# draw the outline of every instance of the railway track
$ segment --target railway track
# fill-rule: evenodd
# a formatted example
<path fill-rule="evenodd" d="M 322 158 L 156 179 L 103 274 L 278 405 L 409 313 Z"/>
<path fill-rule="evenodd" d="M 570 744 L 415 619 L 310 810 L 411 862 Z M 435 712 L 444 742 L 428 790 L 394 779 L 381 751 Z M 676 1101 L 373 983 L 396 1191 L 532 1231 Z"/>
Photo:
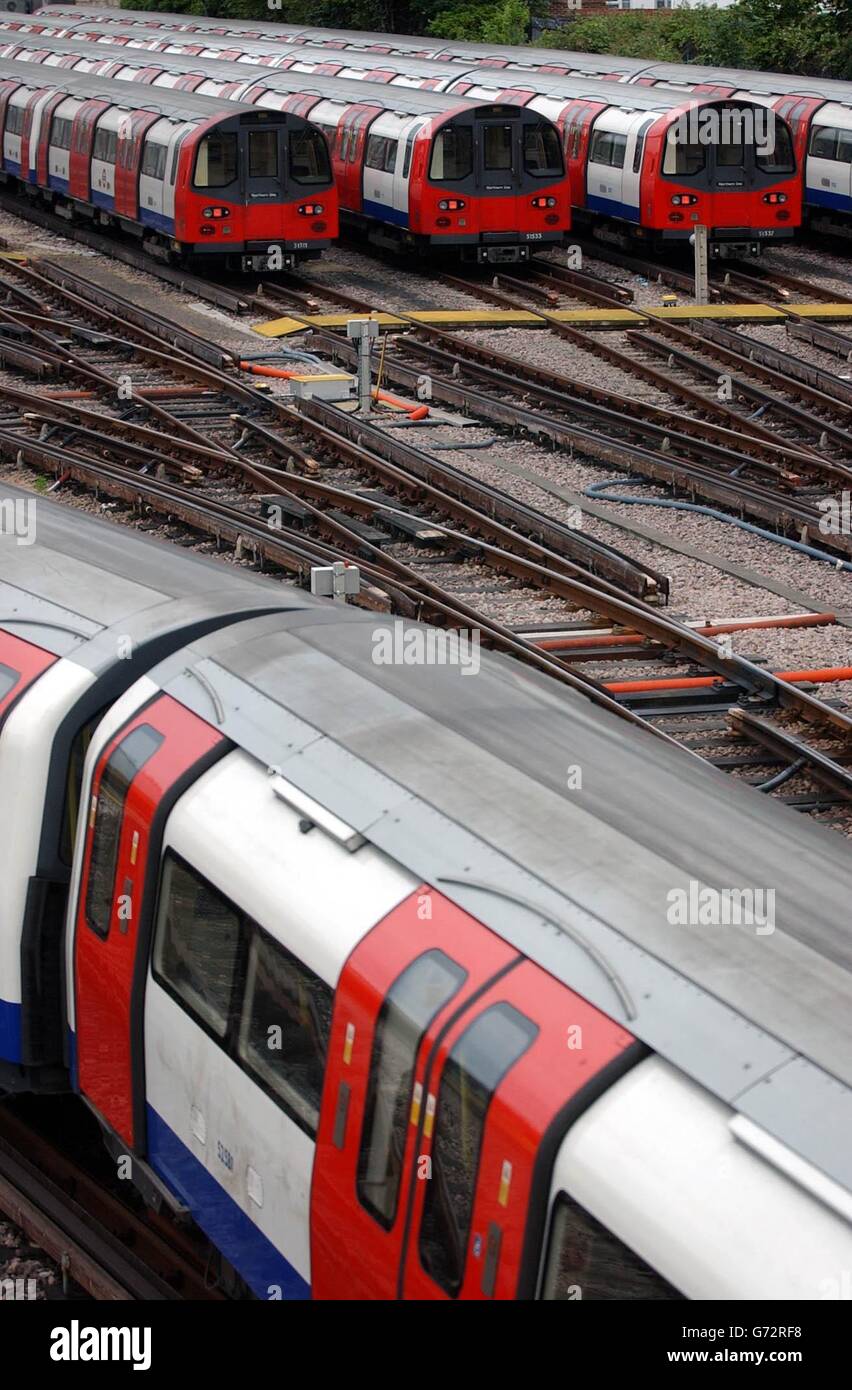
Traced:
<path fill-rule="evenodd" d="M 8 1102 L 0 1106 L 0 1208 L 33 1243 L 59 1266 L 64 1292 L 71 1281 L 96 1300 L 129 1301 L 222 1300 L 225 1296 L 209 1263 L 209 1250 L 165 1213 L 155 1213 L 121 1198 L 60 1145 L 15 1113 Z"/>

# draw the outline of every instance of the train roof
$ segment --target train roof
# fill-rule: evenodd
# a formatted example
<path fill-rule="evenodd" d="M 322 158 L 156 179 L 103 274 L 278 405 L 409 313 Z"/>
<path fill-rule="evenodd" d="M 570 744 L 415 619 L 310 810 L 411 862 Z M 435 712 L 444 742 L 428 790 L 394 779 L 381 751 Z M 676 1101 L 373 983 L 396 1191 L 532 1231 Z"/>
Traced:
<path fill-rule="evenodd" d="M 126 65 L 161 66 L 165 71 L 196 72 L 229 80 L 255 81 L 273 91 L 311 94 L 346 105 L 365 104 L 407 115 L 443 116 L 489 106 L 481 98 L 343 79 L 321 74 L 305 74 L 229 61 L 205 60 L 127 48 L 55 39 L 33 39 L 28 36 L 12 36 L 8 41 L 33 50 L 54 49 L 58 52 L 77 52 L 89 59 L 112 59 Z M 172 115 L 172 100 L 181 103 L 175 118 L 184 118 L 181 113 L 190 109 L 188 97 L 205 104 L 210 113 L 228 114 L 228 107 L 242 112 L 257 111 L 255 105 L 144 84 L 116 80 L 47 65 L 34 65 L 25 59 L 0 58 L 0 65 L 13 67 L 13 72 L 3 76 L 43 71 L 54 76 L 55 85 L 64 84 L 65 74 L 88 84 L 86 95 L 100 95 L 106 88 L 117 105 L 163 110 L 164 115 Z M 130 93 L 133 100 L 113 98 L 111 92 L 114 87 Z M 650 103 L 654 109 L 662 109 L 665 103 Z M 538 120 L 547 120 L 539 113 L 535 113 Z M 49 80 L 36 85 L 52 85 Z"/>
<path fill-rule="evenodd" d="M 838 836 L 685 753 L 643 736 L 583 698 L 508 660 L 483 653 L 477 675 L 448 665 L 376 664 L 376 635 L 417 626 L 330 606 L 253 621 L 194 643 L 152 673 L 152 682 L 217 727 L 266 770 L 271 767 L 422 881 L 429 882 L 720 1098 L 845 1187 L 852 1188 L 852 942 L 848 929 L 852 874 L 847 844 Z M 673 893 L 751 889 L 774 893 L 773 931 L 759 932 L 753 927 L 671 925 L 668 914 Z M 581 769 L 582 789 L 568 790 L 569 770 Z"/>
<path fill-rule="evenodd" d="M 191 92 L 153 87 L 144 83 L 126 82 L 49 65 L 35 65 L 24 60 L 5 58 L 0 60 L 0 81 L 13 79 L 31 88 L 61 87 L 72 97 L 87 98 L 98 97 L 121 109 L 154 111 L 171 120 L 192 122 L 218 116 L 223 119 L 242 114 L 256 114 L 257 108 L 250 104 L 232 102 L 225 98 L 197 95 Z M 289 116 L 290 121 L 302 121 L 300 117 Z M 289 113 L 273 113 L 283 117 Z"/>
<path fill-rule="evenodd" d="M 116 661 L 115 634 L 129 637 L 133 647 L 198 622 L 219 621 L 225 614 L 244 615 L 292 605 L 305 606 L 315 602 L 308 595 L 261 578 L 244 569 L 230 572 L 220 563 L 164 545 L 133 530 L 2 482 L 0 492 L 4 523 L 0 537 L 0 628 L 90 669 L 98 669 L 103 660 Z M 35 526 L 35 544 L 22 544 L 9 532 L 5 508 L 28 506 Z"/>

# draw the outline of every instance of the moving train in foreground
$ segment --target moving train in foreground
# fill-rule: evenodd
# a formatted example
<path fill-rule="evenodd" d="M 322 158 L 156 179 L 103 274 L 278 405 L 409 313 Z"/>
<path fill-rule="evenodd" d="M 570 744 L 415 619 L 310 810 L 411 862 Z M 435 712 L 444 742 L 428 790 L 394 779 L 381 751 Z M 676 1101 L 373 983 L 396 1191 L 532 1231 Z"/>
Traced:
<path fill-rule="evenodd" d="M 337 199 L 325 139 L 300 114 L 263 110 L 189 92 L 152 92 L 147 85 L 119 83 L 54 68 L 37 74 L 22 63 L 0 62 L 0 176 L 68 218 L 88 219 L 95 226 L 116 228 L 139 239 L 145 250 L 159 258 L 220 263 L 239 270 L 268 268 L 273 250 L 280 268 L 319 254 L 337 234 Z"/>
<path fill-rule="evenodd" d="M 56 40 L 63 50 L 53 53 L 37 40 L 19 39 L 3 48 L 13 55 L 5 65 L 38 84 L 43 69 L 55 84 L 59 72 L 87 84 L 92 93 L 131 84 L 134 105 L 143 113 L 153 93 L 162 110 L 199 98 L 223 106 L 232 101 L 253 109 L 255 122 L 297 121 L 310 132 L 314 147 L 310 180 L 304 180 L 303 201 L 292 212 L 304 215 L 304 228 L 327 233 L 326 206 L 332 201 L 349 224 L 363 229 L 372 241 L 392 249 L 438 252 L 466 261 L 497 263 L 529 260 L 532 249 L 561 245 L 570 225 L 569 195 L 559 137 L 553 122 L 536 110 L 427 90 L 394 92 L 391 100 L 385 85 L 348 83 L 329 76 L 309 79 L 289 73 L 268 73 L 261 82 L 245 65 L 222 63 L 218 74 L 209 74 L 178 58 L 152 62 L 140 54 L 135 64 L 111 58 L 102 46 Z M 221 208 L 213 208 L 213 220 L 204 230 L 219 238 L 229 230 Z M 297 167 L 290 162 L 290 178 L 297 178 Z M 250 150 L 248 174 L 255 173 Z"/>
<path fill-rule="evenodd" d="M 539 47 L 478 44 L 419 37 L 312 28 L 297 25 L 206 18 L 197 16 L 126 11 L 58 4 L 41 8 L 33 19 L 9 20 L 29 32 L 77 33 L 90 19 L 117 32 L 131 26 L 137 31 L 156 30 L 198 38 L 226 36 L 235 56 L 243 41 L 262 40 L 280 45 L 323 49 L 328 53 L 364 53 L 378 63 L 391 56 L 434 60 L 437 72 L 447 63 L 506 69 L 513 86 L 524 87 L 523 73 L 558 74 L 643 86 L 734 101 L 756 101 L 771 109 L 791 125 L 796 146 L 806 221 L 815 228 L 852 238 L 852 82 L 675 63 L 652 63 L 647 60 Z"/>
<path fill-rule="evenodd" d="M 345 134 L 329 124 L 328 108 L 319 101 L 330 83 L 343 92 L 357 83 L 357 110 L 379 98 L 390 114 L 375 130 L 393 137 L 392 149 L 378 135 L 371 152 L 369 136 L 364 177 L 376 202 L 394 197 L 397 210 L 404 205 L 407 162 L 396 126 L 387 124 L 394 107 L 406 109 L 415 91 L 430 100 L 439 93 L 475 100 L 510 113 L 517 106 L 528 120 L 536 113 L 555 125 L 559 140 L 546 152 L 543 135 L 536 137 L 537 160 L 552 173 L 565 160 L 575 225 L 585 223 L 607 239 L 655 247 L 688 241 L 697 222 L 708 227 L 711 256 L 756 254 L 772 242 L 792 238 L 801 221 L 801 191 L 791 133 L 784 119 L 772 117 L 771 140 L 750 139 L 768 115 L 759 104 L 631 88 L 572 77 L 527 72 L 517 85 L 481 68 L 398 57 L 330 59 L 328 52 L 245 39 L 236 55 L 231 40 L 211 37 L 202 47 L 184 35 L 102 25 L 88 28 L 84 21 L 67 39 L 11 33 L 0 51 L 5 56 L 101 72 L 107 76 L 164 85 L 184 80 L 198 91 L 266 104 L 284 101 L 277 75 L 301 82 L 304 103 L 294 108 L 321 124 L 330 141 L 344 209 L 358 190 L 346 187 Z M 476 139 L 465 157 L 475 167 L 482 158 L 488 183 L 510 168 L 509 124 L 502 138 L 498 128 L 485 132 L 479 154 Z M 560 183 L 537 197 L 543 210 L 555 199 L 550 216 L 558 226 Z M 416 161 L 409 195 L 414 208 L 429 190 L 415 179 Z M 451 227 L 469 216 L 465 197 Z M 444 174 L 456 177 L 460 171 L 444 161 Z M 445 199 L 452 212 L 459 199 Z M 538 240 L 541 226 L 529 226 Z"/>
<path fill-rule="evenodd" d="M 386 662 L 392 618 L 321 600 L 0 484 L 0 1086 L 11 1092 L 76 1090 L 96 1115 L 112 1155 L 133 1155 L 132 1177 L 150 1203 L 179 1210 L 207 1235 L 233 1292 L 262 1299 L 848 1299 L 852 1249 L 852 954 L 847 923 L 852 873 L 842 838 L 512 660 L 477 651 L 477 661 L 436 665 Z M 685 924 L 672 895 L 727 894 L 751 887 L 775 895 L 756 925 Z M 405 647 L 427 647 L 427 629 L 405 623 Z"/>

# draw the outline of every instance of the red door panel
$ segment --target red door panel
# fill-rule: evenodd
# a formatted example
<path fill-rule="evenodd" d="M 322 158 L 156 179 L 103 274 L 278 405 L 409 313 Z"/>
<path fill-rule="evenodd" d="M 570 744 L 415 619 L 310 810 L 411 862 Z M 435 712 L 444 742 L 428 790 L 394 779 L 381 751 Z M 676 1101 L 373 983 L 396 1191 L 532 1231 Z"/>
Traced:
<path fill-rule="evenodd" d="M 72 131 L 72 141 L 69 164 L 69 191 L 70 195 L 83 201 L 89 201 L 91 196 L 90 183 L 91 157 L 96 122 L 99 116 L 109 106 L 105 100 L 94 98 L 85 100 L 74 117 Z"/>
<path fill-rule="evenodd" d="M 160 118 L 159 112 L 135 111 L 120 122 L 118 134 L 115 174 L 115 211 L 127 218 L 136 220 L 138 216 L 138 191 L 143 133 Z"/>
<path fill-rule="evenodd" d="M 431 1039 L 494 978 L 521 959 L 505 942 L 434 890 L 424 887 L 408 898 L 375 927 L 352 954 L 338 984 L 315 1159 L 311 1199 L 312 1285 L 315 1298 L 339 1299 L 390 1299 L 395 1298 L 410 1183 L 416 1180 L 415 1142 L 421 1113 L 425 1063 L 432 1044 L 418 1040 L 423 1029 Z M 409 988 L 405 1011 L 413 1026 L 407 1032 L 385 1003 L 389 995 L 402 1010 L 401 989 Z M 383 1083 L 387 1075 L 399 1077 L 397 1085 Z M 410 1061 L 401 1061 L 406 1042 Z M 392 1133 L 395 1141 L 382 1143 Z"/>
<path fill-rule="evenodd" d="M 141 1011 L 141 998 L 133 1001 L 138 966 L 147 967 L 147 936 L 139 928 L 153 905 L 143 901 L 149 850 L 155 863 L 159 856 L 159 844 L 150 845 L 157 815 L 169 793 L 197 766 L 200 772 L 211 754 L 228 746 L 220 734 L 168 696 L 161 696 L 131 719 L 106 747 L 95 770 L 86 846 L 77 909 L 75 940 L 75 973 L 77 1048 L 79 1088 L 108 1123 L 131 1148 L 141 1139 L 134 1118 L 134 1084 L 140 1085 L 141 1057 L 134 1045 L 134 1006 Z"/>
<path fill-rule="evenodd" d="M 522 1271 L 525 1238 L 534 1200 L 545 1198 L 551 1172 L 538 1170 L 535 1163 L 551 1125 L 588 1084 L 635 1042 L 631 1035 L 529 960 L 496 982 L 448 1031 L 438 1044 L 428 1070 L 424 1124 L 417 1144 L 422 1176 L 411 1185 L 412 1207 L 404 1258 L 403 1296 L 407 1299 L 510 1299 L 533 1294 L 537 1263 Z M 487 1087 L 477 1085 L 491 1067 L 494 1074 Z"/>
<path fill-rule="evenodd" d="M 13 704 L 28 686 L 32 683 L 57 660 L 54 654 L 0 629 L 0 725 Z"/>

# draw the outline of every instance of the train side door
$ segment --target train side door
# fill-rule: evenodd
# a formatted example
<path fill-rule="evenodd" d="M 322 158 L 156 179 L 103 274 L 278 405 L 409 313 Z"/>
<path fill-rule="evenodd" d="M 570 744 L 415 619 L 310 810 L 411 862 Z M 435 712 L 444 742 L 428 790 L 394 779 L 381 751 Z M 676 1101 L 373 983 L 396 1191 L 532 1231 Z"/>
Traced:
<path fill-rule="evenodd" d="M 341 122 L 342 129 L 340 163 L 338 167 L 340 172 L 339 189 L 340 205 L 349 211 L 358 212 L 362 211 L 362 182 L 363 160 L 367 127 L 380 113 L 380 108 L 352 105 L 344 112 Z"/>
<path fill-rule="evenodd" d="M 103 751 L 93 774 L 89 815 L 78 897 L 74 947 L 76 1053 L 79 1090 L 124 1142 L 144 1152 L 143 1000 L 160 844 L 165 816 L 182 788 L 228 748 L 227 742 L 213 728 L 167 696 L 161 696 L 126 723 Z"/>
<path fill-rule="evenodd" d="M 511 1299 L 535 1297 L 553 1162 L 562 1136 L 587 1105 L 643 1052 L 629 1033 L 530 961 L 526 960 L 491 985 L 438 1039 L 426 1067 L 425 1095 L 416 1145 L 419 1170 L 410 1186 L 400 1290 L 404 1299 Z"/>
<path fill-rule="evenodd" d="M 440 894 L 424 886 L 405 900 L 367 935 L 348 960 L 337 987 L 311 1192 L 311 1272 L 313 1297 L 327 1299 L 395 1299 L 412 1182 L 417 1182 L 418 1158 L 415 1143 L 425 1110 L 426 1062 L 441 1032 L 494 980 L 521 960 L 511 947 Z"/>

